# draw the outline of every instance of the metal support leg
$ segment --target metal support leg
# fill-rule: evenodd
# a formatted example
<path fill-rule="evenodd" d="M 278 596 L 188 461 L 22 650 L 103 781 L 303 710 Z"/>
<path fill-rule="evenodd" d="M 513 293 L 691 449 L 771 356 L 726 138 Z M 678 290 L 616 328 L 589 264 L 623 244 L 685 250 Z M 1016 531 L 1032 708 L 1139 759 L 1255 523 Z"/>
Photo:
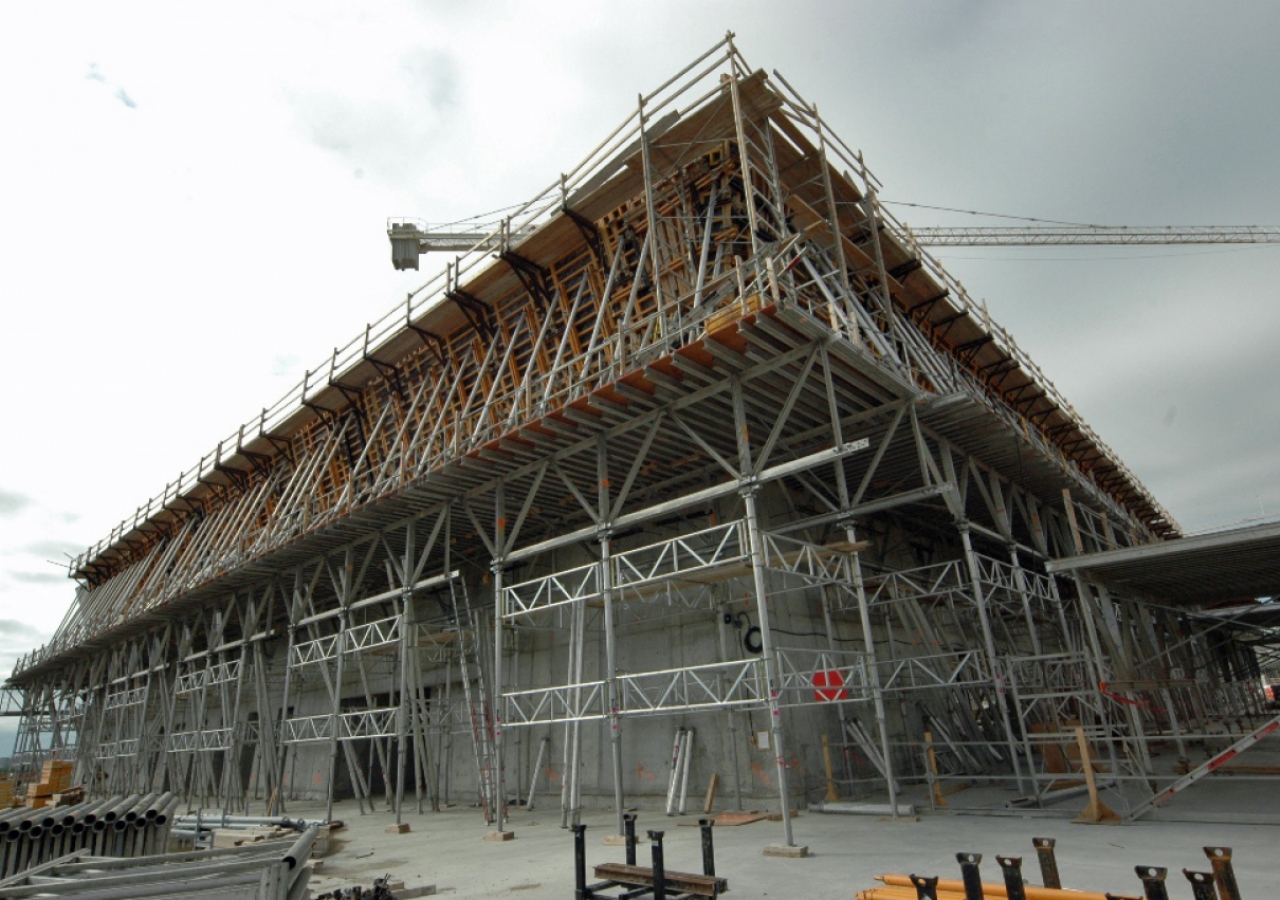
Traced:
<path fill-rule="evenodd" d="M 1052 838 L 1036 837 L 1031 840 L 1036 851 L 1041 871 L 1042 885 L 1047 888 L 1061 889 L 1061 882 L 1055 854 L 1056 840 Z"/>
<path fill-rule="evenodd" d="M 647 834 L 651 842 L 652 864 L 652 875 L 653 881 L 652 894 L 653 900 L 665 900 L 666 894 L 665 873 L 663 847 L 662 843 L 664 835 L 664 831 L 649 830 Z"/>
<path fill-rule="evenodd" d="M 1193 900 L 1216 900 L 1214 891 L 1215 877 L 1212 872 L 1202 872 L 1183 869 L 1183 873 L 1190 883 L 1193 891 Z"/>
<path fill-rule="evenodd" d="M 703 874 L 710 877 L 715 876 L 715 869 L 713 835 L 712 829 L 715 821 L 711 819 L 700 819 L 699 823 L 701 835 L 701 842 L 703 865 Z"/>
<path fill-rule="evenodd" d="M 586 900 L 589 896 L 586 883 L 585 838 L 586 825 L 574 824 L 572 828 L 574 836 L 575 893 L 575 900 Z"/>
<path fill-rule="evenodd" d="M 1026 893 L 1021 870 L 1022 858 L 997 856 L 996 859 L 1001 868 L 1006 889 L 1007 900 L 1026 900 Z"/>
<path fill-rule="evenodd" d="M 1146 900 L 1170 900 L 1165 883 L 1168 869 L 1160 867 L 1136 866 L 1135 870 L 1143 884 Z"/>
<path fill-rule="evenodd" d="M 636 815 L 631 813 L 624 813 L 623 820 L 623 831 L 625 838 L 625 846 L 626 864 L 632 866 L 636 865 L 636 836 L 635 827 Z"/>
<path fill-rule="evenodd" d="M 912 874 L 909 877 L 917 893 L 917 900 L 938 900 L 937 886 L 940 880 L 938 876 L 928 878 Z"/>
<path fill-rule="evenodd" d="M 982 858 L 982 854 L 968 853 L 957 853 L 956 858 L 961 867 L 962 878 L 966 900 L 984 900 L 984 895 L 979 868 Z"/>
<path fill-rule="evenodd" d="M 1241 894 L 1233 871 L 1231 847 L 1205 847 L 1204 852 L 1211 863 L 1214 875 L 1216 879 L 1221 900 L 1241 900 Z"/>

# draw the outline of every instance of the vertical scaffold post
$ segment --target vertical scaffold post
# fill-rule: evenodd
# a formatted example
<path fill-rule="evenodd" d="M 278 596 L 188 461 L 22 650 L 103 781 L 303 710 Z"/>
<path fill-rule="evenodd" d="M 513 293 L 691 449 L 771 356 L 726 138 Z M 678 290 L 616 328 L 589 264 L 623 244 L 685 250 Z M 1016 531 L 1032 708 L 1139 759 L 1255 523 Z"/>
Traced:
<path fill-rule="evenodd" d="M 764 570 L 764 556 L 759 526 L 756 499 L 757 485 L 751 484 L 743 490 L 757 609 L 766 676 L 770 717 L 771 743 L 775 754 L 785 846 L 794 846 L 788 787 L 787 766 L 778 692 L 778 662 L 770 633 L 768 601 Z"/>
<path fill-rule="evenodd" d="M 492 567 L 495 597 L 494 620 L 494 655 L 492 700 L 493 744 L 493 770 L 491 774 L 493 811 L 498 832 L 505 831 L 505 788 L 502 725 L 502 683 L 503 672 L 502 657 L 504 649 L 504 642 L 502 609 L 503 567 L 496 559 Z"/>
<path fill-rule="evenodd" d="M 884 773 L 892 817 L 896 820 L 899 816 L 897 800 L 897 787 L 894 777 L 886 710 L 870 613 L 860 562 L 860 554 L 854 554 L 850 562 L 858 606 L 859 616 L 873 697 L 873 703 L 885 769 Z M 846 538 L 852 544 L 855 540 L 855 534 L 851 524 L 846 529 Z"/>
<path fill-rule="evenodd" d="M 606 668 L 605 676 L 609 719 L 611 755 L 617 833 L 622 835 L 624 826 L 621 742 L 619 715 L 620 706 L 617 688 L 616 638 L 614 623 L 611 548 L 610 537 L 606 534 L 600 537 L 601 581 L 605 638 Z M 607 487 L 602 486 L 602 491 L 607 491 Z"/>
<path fill-rule="evenodd" d="M 341 695 L 345 654 L 343 653 L 347 620 L 345 604 L 338 612 L 339 629 L 336 641 L 336 670 L 333 688 L 332 707 L 330 719 L 329 754 L 329 768 L 326 798 L 326 821 L 332 821 L 335 795 L 341 707 Z"/>
<path fill-rule="evenodd" d="M 399 694 L 396 713 L 397 763 L 395 794 L 395 803 L 396 825 L 401 824 L 403 807 L 407 750 L 406 746 L 409 735 L 408 722 L 408 711 L 412 702 L 408 695 L 408 669 L 411 644 L 409 624 L 412 593 L 410 586 L 406 583 L 401 595 Z M 413 534 L 411 525 L 408 541 L 411 553 Z M 406 574 L 411 570 L 406 567 Z"/>
<path fill-rule="evenodd" d="M 503 614 L 504 607 L 503 578 L 506 544 L 505 495 L 503 482 L 499 481 L 495 490 L 494 550 L 496 555 L 492 565 L 494 592 L 494 657 L 492 701 L 494 771 L 492 775 L 494 812 L 498 833 L 505 831 L 505 781 L 503 751 L 503 657 L 504 647 Z"/>
<path fill-rule="evenodd" d="M 1012 728 L 1004 675 L 1001 670 L 985 594 L 982 584 L 977 556 L 972 543 L 968 521 L 957 521 L 957 528 L 961 537 L 974 597 L 977 608 L 987 660 L 994 683 L 998 710 L 1005 734 L 1007 748 L 1014 776 L 1020 791 L 1026 792 L 1021 766 L 1018 760 L 1018 749 Z"/>

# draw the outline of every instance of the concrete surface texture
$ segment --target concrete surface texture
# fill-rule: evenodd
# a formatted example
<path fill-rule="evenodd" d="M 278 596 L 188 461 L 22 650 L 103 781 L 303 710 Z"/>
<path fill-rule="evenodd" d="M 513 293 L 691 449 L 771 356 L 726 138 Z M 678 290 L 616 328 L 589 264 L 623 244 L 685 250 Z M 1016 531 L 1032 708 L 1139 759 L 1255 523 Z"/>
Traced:
<path fill-rule="evenodd" d="M 808 859 L 765 858 L 763 847 L 781 841 L 781 823 L 766 821 L 714 830 L 717 874 L 728 878 L 731 897 L 851 900 L 855 892 L 875 886 L 874 876 L 887 872 L 960 877 L 954 854 L 962 851 L 983 853 L 983 881 L 1001 881 L 996 855 L 1022 856 L 1028 881 L 1038 883 L 1039 871 L 1031 841 L 1034 836 L 1055 837 L 1063 887 L 1135 895 L 1143 893 L 1133 866 L 1151 865 L 1168 867 L 1170 895 L 1175 900 L 1192 896 L 1181 869 L 1209 870 L 1203 846 L 1231 846 L 1241 895 L 1248 900 L 1276 897 L 1280 863 L 1275 849 L 1276 827 L 1245 824 L 1203 824 L 1157 821 L 1117 827 L 1078 825 L 1067 819 L 1025 815 L 1003 817 L 944 814 L 897 820 L 805 813 L 794 821 L 796 842 L 810 846 Z M 488 830 L 477 809 L 456 807 L 436 814 L 406 816 L 413 830 L 409 834 L 389 835 L 383 831 L 394 817 L 389 813 L 360 816 L 354 803 L 342 803 L 336 813 L 348 826 L 334 834 L 331 852 L 311 884 L 316 893 L 354 884 L 366 885 L 388 872 L 407 886 L 435 884 L 440 895 L 462 899 L 512 896 L 521 900 L 571 900 L 573 893 L 573 844 L 571 832 L 560 828 L 558 808 L 514 811 L 510 826 L 518 837 L 502 844 L 482 840 Z M 636 830 L 663 830 L 667 869 L 701 872 L 699 833 L 695 817 L 669 818 L 657 810 L 639 810 Z M 588 867 L 623 860 L 623 848 L 603 844 L 613 830 L 614 816 L 609 810 L 586 811 Z M 649 846 L 638 847 L 638 864 L 648 864 Z M 304 816 L 315 811 L 296 807 L 290 814 Z M 1272 805 L 1265 795 L 1257 802 Z"/>

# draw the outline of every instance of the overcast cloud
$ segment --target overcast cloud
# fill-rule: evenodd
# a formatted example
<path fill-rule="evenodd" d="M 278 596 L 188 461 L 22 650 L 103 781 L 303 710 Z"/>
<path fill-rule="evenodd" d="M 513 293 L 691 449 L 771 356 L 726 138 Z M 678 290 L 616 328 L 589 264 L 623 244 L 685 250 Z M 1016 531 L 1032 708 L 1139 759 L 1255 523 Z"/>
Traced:
<path fill-rule="evenodd" d="M 185 5 L 7 4 L 0 11 L 0 77 L 18 88 L 0 93 L 0 286 L 7 338 L 0 368 L 6 423 L 0 449 L 0 616 L 28 630 L 0 630 L 0 676 L 16 652 L 53 631 L 73 596 L 49 562 L 90 544 L 389 307 L 426 278 L 392 270 L 384 228 L 387 216 L 410 215 L 441 223 L 509 205 L 552 183 L 608 133 L 636 102 L 731 28 L 752 65 L 782 71 L 883 179 L 885 199 L 1103 224 L 1280 224 L 1280 53 L 1280 4 L 1104 3 L 644 3 L 317 3 Z M 1280 246 L 1248 248 L 956 249 L 937 254 L 1018 338 L 1089 422 L 1189 529 L 1280 511 L 1280 357 L 1275 350 L 1280 330 Z M 897 207 L 912 224 L 977 224 L 954 213 Z"/>

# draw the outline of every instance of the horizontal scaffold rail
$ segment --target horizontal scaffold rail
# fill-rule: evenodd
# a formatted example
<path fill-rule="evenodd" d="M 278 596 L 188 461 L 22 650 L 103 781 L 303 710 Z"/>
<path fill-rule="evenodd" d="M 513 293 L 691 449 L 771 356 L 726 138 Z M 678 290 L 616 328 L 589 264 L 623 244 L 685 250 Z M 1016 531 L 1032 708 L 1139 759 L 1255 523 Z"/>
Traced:
<path fill-rule="evenodd" d="M 610 556 L 611 586 L 618 600 L 627 603 L 653 599 L 672 600 L 668 586 L 695 587 L 694 596 L 704 599 L 695 589 L 751 575 L 752 561 L 745 520 L 739 519 Z M 817 545 L 790 537 L 762 532 L 762 567 L 770 573 L 793 577 L 808 585 L 847 585 L 851 580 L 848 555 L 859 547 L 844 543 Z M 559 571 L 505 587 L 504 619 L 518 620 L 553 610 L 566 604 L 600 601 L 603 595 L 600 564 L 595 563 Z"/>
<path fill-rule="evenodd" d="M 107 694 L 104 704 L 106 710 L 118 709 L 145 704 L 148 696 L 148 689 L 146 685 Z"/>
<path fill-rule="evenodd" d="M 341 741 L 359 740 L 367 738 L 395 736 L 396 719 L 399 712 L 399 707 L 386 707 L 342 713 L 337 718 L 338 727 L 337 739 Z M 291 718 L 284 722 L 284 743 L 304 743 L 331 740 L 334 717 L 330 715 L 315 715 L 315 716 Z"/>
<path fill-rule="evenodd" d="M 174 693 L 180 696 L 192 693 L 219 684 L 236 682 L 240 679 L 243 667 L 241 658 L 218 663 L 212 663 L 204 667 L 179 674 L 176 680 Z"/>
<path fill-rule="evenodd" d="M 1093 674 L 1092 665 L 1088 656 L 1080 651 L 1028 656 L 1012 656 L 1005 659 L 1006 671 L 1012 687 L 1022 699 L 1029 700 L 1065 696 L 1075 696 L 1085 692 L 1097 692 L 1098 686 Z"/>
<path fill-rule="evenodd" d="M 975 552 L 976 578 L 965 559 L 959 559 L 903 570 L 868 575 L 865 580 L 868 602 L 874 605 L 906 601 L 924 601 L 954 599 L 970 603 L 976 602 L 975 581 L 985 600 L 994 604 L 1019 608 L 1024 601 L 1055 607 L 1060 601 L 1051 578 Z M 850 593 L 842 598 L 842 606 L 853 607 L 856 599 Z"/>
<path fill-rule="evenodd" d="M 105 760 L 120 757 L 132 757 L 137 755 L 140 745 L 140 739 L 134 738 L 99 743 L 94 749 L 93 755 L 96 760 Z"/>
<path fill-rule="evenodd" d="M 649 672 L 620 674 L 617 679 L 620 704 L 617 714 L 623 718 L 731 707 L 758 707 L 768 702 L 760 659 L 748 659 L 729 663 L 716 663 Z M 589 681 L 575 684 L 503 693 L 507 727 L 514 727 L 553 722 L 599 720 L 610 715 L 603 681 Z"/>
<path fill-rule="evenodd" d="M 401 641 L 401 616 L 397 615 L 372 622 L 348 626 L 344 631 L 297 643 L 292 648 L 291 665 L 299 667 L 320 663 L 335 658 L 340 640 L 343 653 L 349 654 L 397 644 Z"/>
<path fill-rule="evenodd" d="M 168 753 L 193 752 L 210 752 L 230 750 L 236 743 L 245 744 L 257 743 L 259 737 L 258 722 L 243 722 L 236 725 L 202 729 L 193 731 L 177 732 L 168 736 L 165 748 Z"/>
<path fill-rule="evenodd" d="M 647 672 L 618 674 L 617 681 L 619 704 L 616 714 L 621 718 L 696 712 L 723 708 L 766 709 L 770 701 L 762 657 L 698 665 Z M 787 647 L 778 649 L 778 705 L 785 707 L 823 705 L 838 702 L 864 702 L 872 699 L 871 660 L 866 652 Z M 571 721 L 601 720 L 609 717 L 605 680 L 591 681 L 503 693 L 508 728 Z M 888 693 L 989 686 L 992 678 L 982 653 L 976 650 L 876 661 L 883 692 Z"/>

